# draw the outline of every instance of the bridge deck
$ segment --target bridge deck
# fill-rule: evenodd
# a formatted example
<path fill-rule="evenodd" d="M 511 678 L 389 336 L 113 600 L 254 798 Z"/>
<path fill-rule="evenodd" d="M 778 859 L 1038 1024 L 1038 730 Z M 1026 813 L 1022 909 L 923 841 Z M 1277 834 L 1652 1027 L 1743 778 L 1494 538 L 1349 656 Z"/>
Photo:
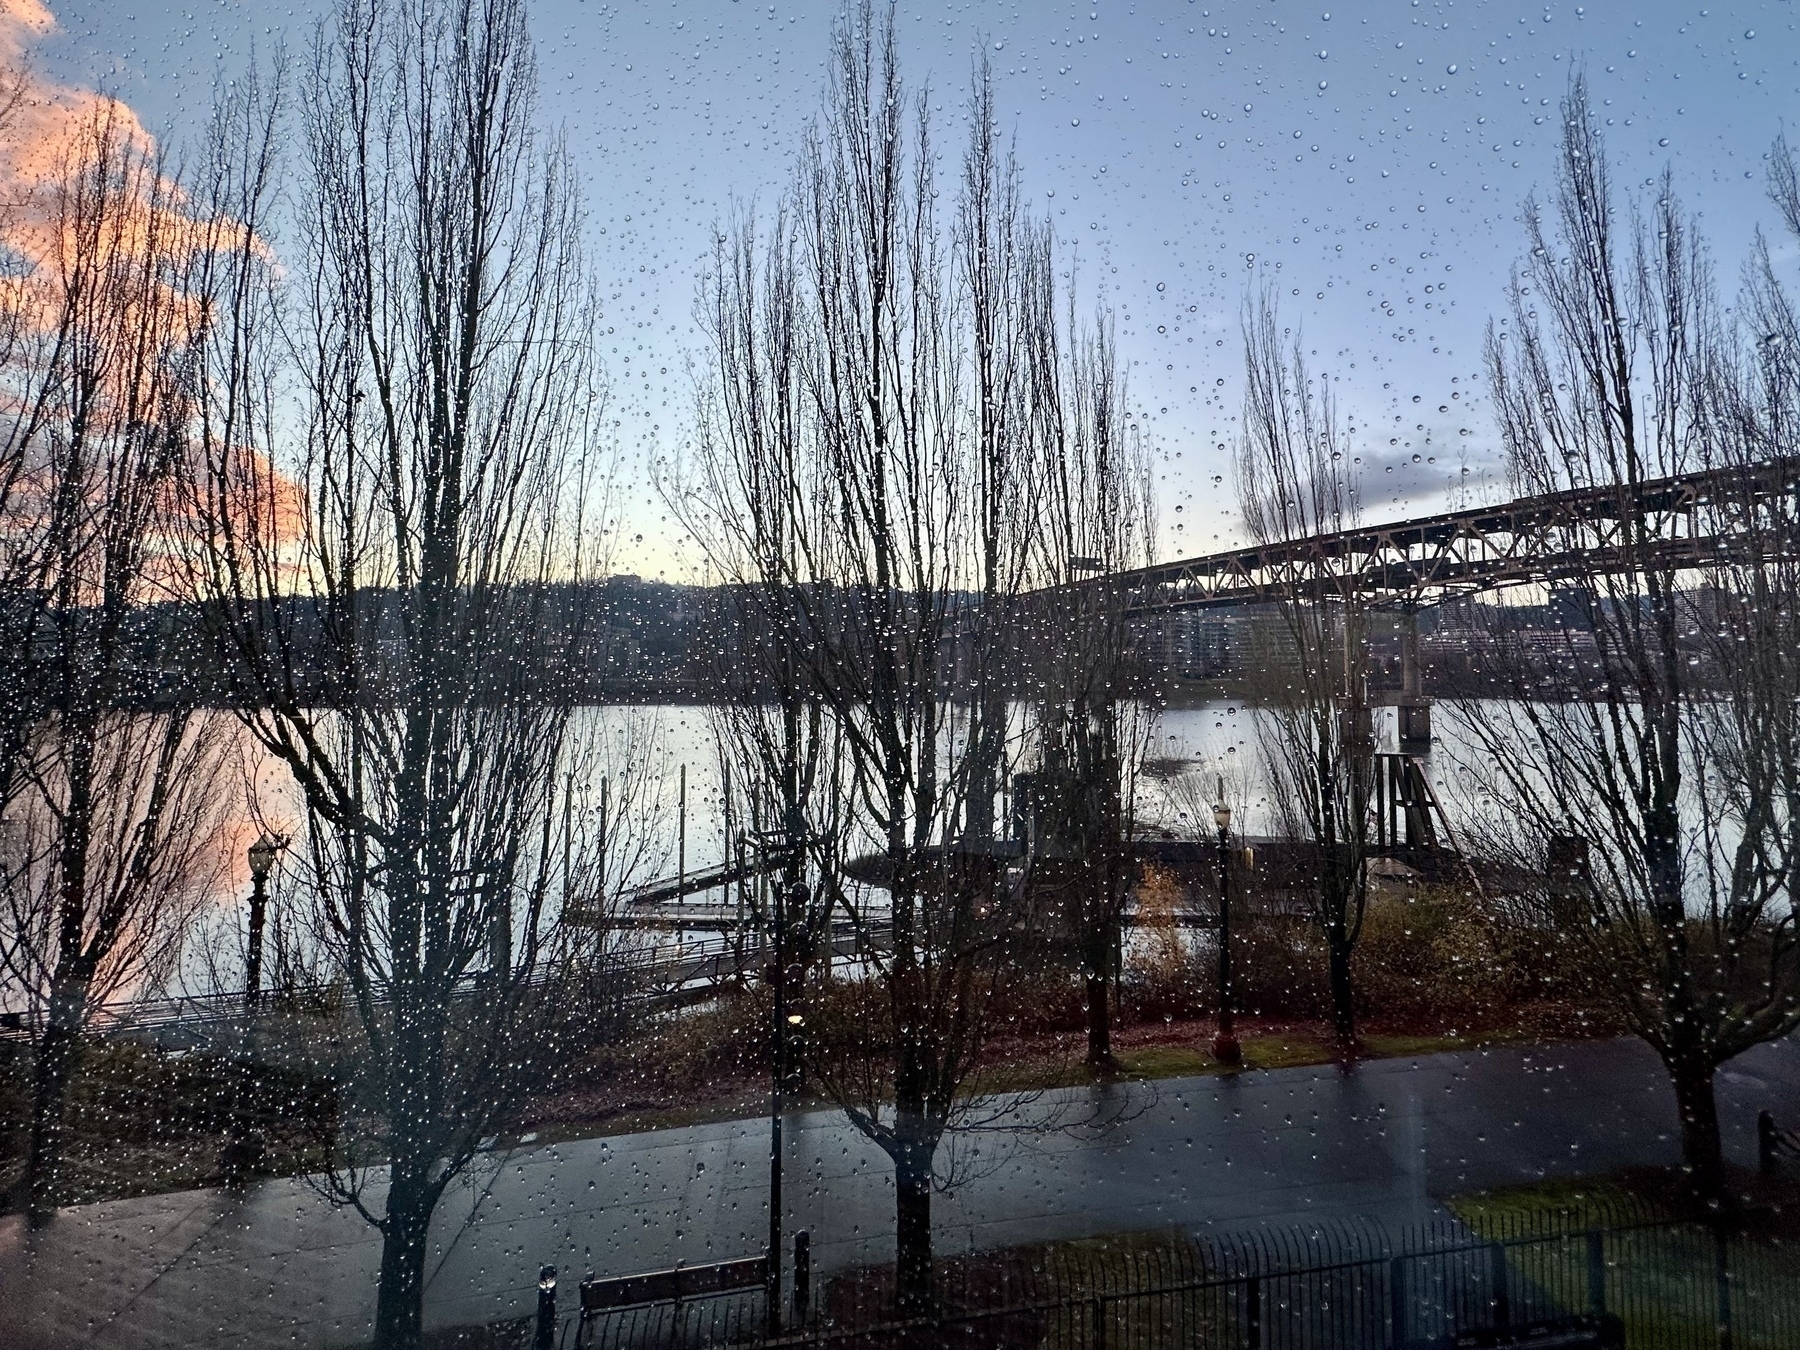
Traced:
<path fill-rule="evenodd" d="M 1105 583 L 1125 587 L 1131 613 L 1270 603 L 1300 585 L 1395 605 L 1425 605 L 1480 591 L 1636 566 L 1698 568 L 1729 556 L 1737 537 L 1726 518 L 1707 508 L 1724 499 L 1751 503 L 1800 492 L 1800 457 L 1787 456 L 1751 466 L 1695 472 L 1624 486 L 1593 487 L 1202 556 L 1117 574 Z M 1626 529 L 1627 522 L 1643 522 L 1649 533 Z"/>

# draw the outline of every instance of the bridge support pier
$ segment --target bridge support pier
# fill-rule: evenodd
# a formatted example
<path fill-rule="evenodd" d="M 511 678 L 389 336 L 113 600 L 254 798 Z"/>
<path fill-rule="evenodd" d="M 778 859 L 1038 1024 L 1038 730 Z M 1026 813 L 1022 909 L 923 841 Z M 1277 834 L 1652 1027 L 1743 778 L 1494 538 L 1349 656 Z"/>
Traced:
<path fill-rule="evenodd" d="M 1405 613 L 1401 636 L 1401 687 L 1395 702 L 1397 715 L 1398 747 L 1403 754 L 1422 754 L 1428 752 L 1433 738 L 1432 731 L 1431 701 L 1423 695 L 1418 633 L 1417 611 L 1409 608 Z"/>
<path fill-rule="evenodd" d="M 1433 740 L 1432 721 L 1432 709 L 1429 702 L 1422 700 L 1415 704 L 1403 703 L 1397 706 L 1399 747 L 1404 753 L 1418 754 L 1427 752 Z"/>

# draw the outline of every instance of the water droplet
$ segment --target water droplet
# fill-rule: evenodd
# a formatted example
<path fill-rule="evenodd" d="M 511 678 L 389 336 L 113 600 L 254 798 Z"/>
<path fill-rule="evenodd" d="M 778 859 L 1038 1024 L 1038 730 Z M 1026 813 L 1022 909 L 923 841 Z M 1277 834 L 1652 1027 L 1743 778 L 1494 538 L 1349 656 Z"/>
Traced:
<path fill-rule="evenodd" d="M 1754 39 L 1756 35 L 1754 28 L 1745 31 L 1744 37 L 1747 39 Z"/>
<path fill-rule="evenodd" d="M 998 51 L 1003 50 L 1004 46 L 1004 40 L 996 40 L 993 45 L 995 50 Z"/>
<path fill-rule="evenodd" d="M 1080 118 L 1071 118 L 1071 126 L 1076 127 L 1080 127 Z"/>
<path fill-rule="evenodd" d="M 1659 146 L 1666 147 L 1670 144 L 1669 138 L 1664 137 L 1659 139 Z"/>
<path fill-rule="evenodd" d="M 1456 63 L 1450 63 L 1447 67 L 1447 73 L 1452 74 L 1457 73 L 1458 67 Z"/>
<path fill-rule="evenodd" d="M 1166 283 L 1159 282 L 1156 286 L 1157 292 L 1162 292 L 1166 291 Z"/>

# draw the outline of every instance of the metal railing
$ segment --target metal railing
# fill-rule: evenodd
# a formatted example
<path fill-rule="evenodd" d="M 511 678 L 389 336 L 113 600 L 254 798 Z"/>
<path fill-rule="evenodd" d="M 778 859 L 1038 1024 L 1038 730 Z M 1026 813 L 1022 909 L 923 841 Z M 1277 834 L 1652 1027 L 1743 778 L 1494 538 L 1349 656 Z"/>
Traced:
<path fill-rule="evenodd" d="M 1172 1350 L 1193 1345 L 1228 1350 L 1422 1350 L 1460 1346 L 1621 1347 L 1632 1350 L 1787 1350 L 1800 1345 L 1800 1260 L 1791 1246 L 1720 1223 L 1656 1222 L 1483 1236 L 1453 1222 L 1417 1232 L 1398 1250 L 1378 1236 L 1339 1229 L 1284 1243 L 1261 1236 L 1201 1248 L 1172 1234 L 1161 1251 L 1040 1255 L 1026 1264 L 1026 1288 L 987 1287 L 982 1301 L 943 1291 L 945 1310 L 936 1316 L 896 1320 L 866 1317 L 826 1297 L 811 1323 L 774 1338 L 765 1335 L 760 1301 L 753 1298 L 649 1305 L 590 1325 L 586 1344 L 599 1350 L 687 1350 L 710 1346 L 899 1348 L 950 1345 L 1042 1347 L 1046 1350 Z"/>
<path fill-rule="evenodd" d="M 91 1016 L 91 1034 L 104 1037 L 180 1030 L 200 1039 L 214 1033 L 232 1037 L 240 1033 L 246 1013 L 243 991 L 228 990 L 150 998 L 123 999 L 97 1006 Z M 697 985 L 710 989 L 732 978 L 739 963 L 730 949 L 699 952 L 625 952 L 600 958 L 614 969 L 632 1004 L 651 1009 L 680 1002 L 684 992 Z M 294 1010 L 330 1013 L 350 1005 L 349 985 L 341 981 L 298 985 L 265 990 L 257 1017 L 277 1017 Z M 35 1037 L 40 1028 L 32 1014 L 17 1012 L 0 1021 L 0 1037 Z M 452 996 L 472 995 L 482 987 L 483 977 L 478 971 L 462 978 Z M 561 978 L 560 970 L 546 969 L 532 975 L 531 984 Z M 378 997 L 377 1006 L 385 1006 L 386 1000 Z"/>

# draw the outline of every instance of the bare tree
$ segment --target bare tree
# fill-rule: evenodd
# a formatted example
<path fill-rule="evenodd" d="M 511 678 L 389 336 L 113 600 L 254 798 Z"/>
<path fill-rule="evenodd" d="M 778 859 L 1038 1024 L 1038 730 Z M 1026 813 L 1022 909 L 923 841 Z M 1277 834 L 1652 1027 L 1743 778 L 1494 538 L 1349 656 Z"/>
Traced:
<path fill-rule="evenodd" d="M 805 410 L 801 376 L 804 319 L 792 221 L 778 211 L 767 242 L 759 240 L 755 218 L 747 214 L 720 242 L 702 290 L 698 317 L 711 342 L 709 373 L 699 392 L 697 450 L 667 495 L 725 586 L 716 675 L 721 698 L 710 713 L 721 752 L 738 771 L 740 819 L 786 836 L 781 861 L 783 894 L 794 895 L 807 884 L 806 841 L 836 834 L 829 815 L 837 801 L 816 792 L 829 737 L 803 661 L 805 609 L 798 591 L 807 576 L 801 533 L 806 526 L 803 468 Z"/>
<path fill-rule="evenodd" d="M 1374 749 L 1366 697 L 1368 659 L 1366 603 L 1351 580 L 1334 574 L 1332 557 L 1323 553 L 1292 568 L 1275 603 L 1287 639 L 1271 701 L 1258 720 L 1259 749 L 1278 827 L 1290 846 L 1308 851 L 1315 871 L 1314 914 L 1326 941 L 1334 1031 L 1342 1048 L 1354 1047 L 1356 1030 L 1352 961 L 1365 915 Z M 1280 330 L 1271 299 L 1260 299 L 1245 324 L 1246 384 L 1243 430 L 1237 454 L 1238 491 L 1247 534 L 1257 544 L 1285 543 L 1352 529 L 1361 518 L 1357 482 L 1326 375 L 1310 376 L 1298 334 L 1290 345 Z"/>
<path fill-rule="evenodd" d="M 1039 739 L 1032 881 L 1058 890 L 1076 949 L 1087 1011 L 1089 1065 L 1112 1067 L 1111 1021 L 1120 970 L 1123 919 L 1135 867 L 1132 852 L 1136 775 L 1155 725 L 1147 688 L 1134 668 L 1128 617 L 1129 590 L 1120 575 L 1151 561 L 1153 549 L 1151 472 L 1143 441 L 1129 419 L 1109 321 L 1103 313 L 1094 329 L 1083 333 L 1075 321 L 1073 286 L 1067 290 L 1067 317 L 1060 322 L 1051 238 L 1044 231 L 1031 241 L 1022 306 L 1028 331 L 1028 399 L 1031 443 L 1038 458 L 1035 576 L 1044 583 L 1023 620 L 1024 646 L 1036 652 L 1035 731 Z"/>
<path fill-rule="evenodd" d="M 818 981 L 810 988 L 803 1059 L 817 1081 L 896 1165 L 898 1284 L 904 1307 L 931 1300 L 931 1195 L 940 1140 L 967 1117 L 968 1089 L 1024 947 L 1020 920 L 1031 886 L 994 843 L 996 797 L 1021 756 L 1026 722 L 1012 706 L 1031 678 L 1020 654 L 1051 631 L 1072 647 L 1073 629 L 1033 618 L 1029 587 L 1070 576 L 1070 553 L 1097 548 L 1119 562 L 1143 539 L 1139 449 L 1124 425 L 1121 390 L 1106 331 L 1074 341 L 1059 318 L 1050 234 L 1023 214 L 1016 165 L 1001 143 L 989 70 L 976 67 L 969 102 L 970 133 L 952 218 L 940 222 L 928 104 L 905 97 L 897 65 L 892 12 L 856 5 L 835 30 L 825 113 L 809 132 L 795 182 L 762 238 L 748 215 L 723 237 L 701 299 L 712 359 L 701 393 L 697 455 L 669 496 L 731 594 L 730 684 L 743 700 L 719 713 L 721 733 L 748 779 L 767 782 L 788 836 L 809 841 L 815 872 L 793 853 L 783 884 L 829 904 L 861 934 L 866 974 Z M 1065 516 L 1054 544 L 1040 540 L 1046 473 L 1057 464 Z M 1128 542 L 1089 539 L 1092 492 L 1110 492 L 1108 524 Z M 1034 412 L 1037 393 L 1061 401 Z"/>
<path fill-rule="evenodd" d="M 41 252 L 22 284 L 30 309 L 16 334 L 24 392 L 8 431 L 15 474 L 7 484 L 12 606 L 26 691 L 10 752 L 7 880 L 0 946 L 7 977 L 39 1013 L 27 1187 L 33 1217 L 47 1215 L 57 1203 L 65 1095 L 95 1003 L 111 994 L 140 991 L 166 973 L 188 915 L 202 897 L 214 848 L 221 747 L 217 727 L 195 713 L 195 689 L 159 676 L 149 605 L 178 596 L 170 558 L 177 533 L 177 484 L 187 454 L 197 316 L 182 285 L 200 230 L 180 189 L 114 105 L 102 104 L 83 127 L 60 171 L 22 209 Z"/>
<path fill-rule="evenodd" d="M 722 764 L 727 819 L 739 828 L 725 841 L 736 862 L 779 868 L 780 878 L 765 910 L 747 877 L 738 883 L 746 912 L 768 944 L 760 949 L 771 994 L 771 1178 L 777 1187 L 785 1102 L 797 1079 L 807 1027 L 800 1005 L 829 927 L 830 900 L 841 882 L 833 842 L 844 835 L 840 739 L 813 687 L 806 659 L 805 560 L 800 536 L 804 526 L 805 405 L 801 377 L 804 320 L 794 234 L 787 213 L 778 211 L 765 244 L 748 212 L 720 241 L 697 308 L 710 342 L 710 365 L 699 391 L 696 453 L 665 493 L 725 586 L 714 653 L 717 699 L 709 713 Z M 770 1316 L 779 1315 L 782 1197 L 777 1188 L 770 1195 Z M 747 958 L 750 933 L 739 933 L 740 955 Z"/>
<path fill-rule="evenodd" d="M 1001 645 L 1031 561 L 1022 522 L 1031 502 L 1021 414 L 1025 381 L 1016 170 L 1000 156 L 986 72 L 976 71 L 970 147 L 954 219 L 940 221 L 927 103 L 906 98 L 897 67 L 893 14 L 861 3 L 835 29 L 825 112 L 808 134 L 794 183 L 762 245 L 746 220 L 719 254 L 701 305 L 715 360 L 702 400 L 700 455 L 683 506 L 710 559 L 734 586 L 744 639 L 733 647 L 748 692 L 769 702 L 730 711 L 728 732 L 748 773 L 767 779 L 783 814 L 813 843 L 812 886 L 862 933 L 868 975 L 816 982 L 804 1054 L 813 1076 L 896 1166 L 898 1280 L 903 1305 L 919 1308 L 931 1299 L 931 1197 L 938 1144 L 966 1104 L 965 1088 L 993 1024 L 1016 936 L 1003 861 L 991 846 L 997 785 L 1016 749 Z"/>
<path fill-rule="evenodd" d="M 1002 141 L 991 69 L 984 54 L 974 70 L 966 110 L 970 125 L 952 231 L 952 285 L 959 285 L 967 338 L 972 446 L 967 491 L 973 495 L 979 622 L 987 641 L 974 641 L 972 632 L 956 645 L 954 676 L 959 700 L 967 712 L 968 776 L 961 832 L 966 848 L 985 848 L 995 840 L 995 798 L 1017 753 L 1008 703 L 1018 693 L 1016 646 L 999 637 L 1019 630 L 1021 596 L 1034 560 L 1027 546 L 1040 505 L 1035 488 L 1041 481 L 1041 449 L 1029 421 L 1034 329 L 1046 315 L 1032 308 L 1033 287 L 1046 280 L 1048 240 L 1024 218 L 1017 160 Z"/>
<path fill-rule="evenodd" d="M 1494 639 L 1509 698 L 1458 705 L 1460 720 L 1474 730 L 1498 809 L 1540 844 L 1557 839 L 1571 876 L 1552 877 L 1551 897 L 1565 940 L 1593 946 L 1627 1024 L 1664 1059 L 1681 1116 L 1683 1157 L 1701 1188 L 1718 1186 L 1722 1154 L 1712 1080 L 1718 1064 L 1800 1022 L 1800 960 L 1794 944 L 1793 878 L 1796 778 L 1794 635 L 1796 525 L 1788 469 L 1794 387 L 1778 343 L 1757 342 L 1747 353 L 1721 317 L 1701 244 L 1664 177 L 1647 220 L 1621 231 L 1595 115 L 1579 77 L 1565 99 L 1554 225 L 1529 201 L 1525 213 L 1531 261 L 1512 284 L 1510 334 L 1490 332 L 1488 366 L 1510 470 L 1521 496 L 1582 487 L 1604 494 L 1604 522 L 1569 518 L 1535 543 L 1570 561 L 1550 631 L 1559 639 L 1550 659 L 1528 652 L 1516 632 Z M 1711 466 L 1728 472 L 1698 510 L 1640 489 L 1648 481 Z M 1752 313 L 1776 333 L 1793 318 L 1764 254 L 1752 274 Z M 1685 559 L 1670 543 L 1694 527 L 1723 542 L 1718 563 Z"/>
<path fill-rule="evenodd" d="M 275 284 L 247 244 L 237 262 L 247 281 L 220 276 L 208 423 L 204 568 L 239 678 L 244 725 L 295 777 L 307 806 L 306 856 L 325 934 L 348 984 L 362 1043 L 347 1090 L 371 1132 L 332 1178 L 337 1197 L 356 1206 L 384 1237 L 375 1332 L 383 1347 L 418 1343 L 428 1227 L 440 1196 L 560 1053 L 554 1030 L 580 982 L 579 942 L 559 914 L 600 904 L 568 861 L 583 822 L 566 666 L 580 638 L 579 600 L 597 547 L 583 510 L 595 488 L 598 387 L 593 335 L 597 309 L 580 244 L 581 210 L 568 154 L 536 131 L 536 70 L 520 0 L 344 0 L 319 32 L 299 84 L 300 157 L 291 286 L 274 312 L 259 297 Z M 248 199 L 261 180 L 247 163 L 223 177 Z M 385 1193 L 356 1164 L 379 1158 Z M 285 363 L 294 387 L 270 387 Z"/>
<path fill-rule="evenodd" d="M 0 369 L 9 384 L 9 414 L 0 420 L 0 817 L 12 799 L 27 737 L 44 710 L 41 692 L 30 671 L 34 631 L 41 612 L 44 516 L 38 505 L 41 438 L 57 381 L 54 359 L 55 309 L 45 310 L 53 294 L 40 259 L 24 246 L 42 220 L 43 193 L 24 191 L 11 200 L 0 200 L 0 234 L 10 246 L 0 267 Z M 0 134 L 9 133 L 17 110 L 31 90 L 29 73 L 22 67 L 0 67 Z"/>
<path fill-rule="evenodd" d="M 897 1284 L 902 1308 L 923 1308 L 932 1297 L 931 1199 L 935 1156 L 993 1024 L 1015 934 L 994 855 L 960 846 L 975 773 L 982 793 L 991 790 L 993 698 L 980 684 L 960 707 L 945 688 L 946 667 L 988 671 L 1008 615 L 1000 600 L 1024 580 L 1012 520 L 1003 429 L 968 412 L 964 336 L 968 298 L 956 292 L 955 234 L 938 221 L 928 105 L 905 98 L 898 70 L 892 9 L 880 21 L 866 2 L 836 30 L 826 115 L 809 136 L 794 194 L 810 313 L 803 374 L 812 436 L 806 550 L 814 586 L 803 588 L 814 688 L 844 736 L 851 812 L 874 850 L 845 903 L 865 933 L 886 917 L 887 944 L 871 944 L 872 997 L 850 1001 L 851 1022 L 820 1031 L 810 1047 L 815 1077 L 895 1165 Z M 976 157 L 992 133 L 977 109 Z M 970 264 L 979 283 L 991 278 L 996 261 Z"/>

